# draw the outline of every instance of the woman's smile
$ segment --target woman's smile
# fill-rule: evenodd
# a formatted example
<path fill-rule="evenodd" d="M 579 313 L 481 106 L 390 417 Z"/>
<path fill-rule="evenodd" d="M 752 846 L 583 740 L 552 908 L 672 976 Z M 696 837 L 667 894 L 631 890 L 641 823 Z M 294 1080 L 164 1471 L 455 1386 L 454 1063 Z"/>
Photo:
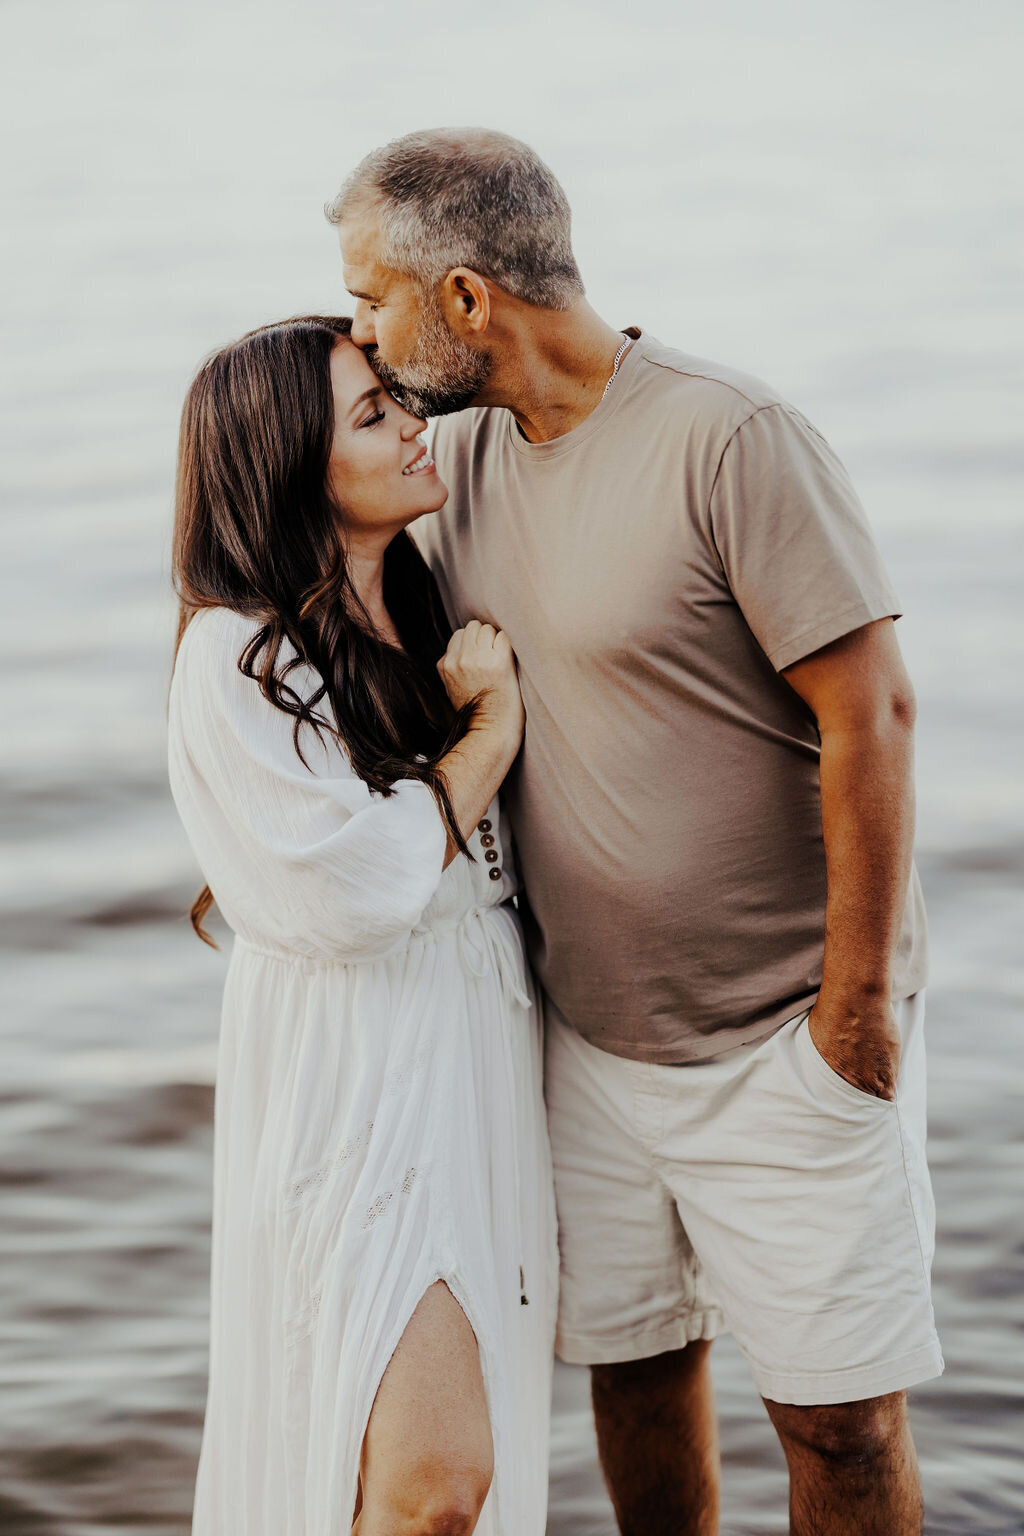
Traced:
<path fill-rule="evenodd" d="M 412 461 L 402 469 L 402 476 L 409 476 L 423 474 L 436 473 L 436 466 L 425 445 L 421 445 L 420 450 Z"/>

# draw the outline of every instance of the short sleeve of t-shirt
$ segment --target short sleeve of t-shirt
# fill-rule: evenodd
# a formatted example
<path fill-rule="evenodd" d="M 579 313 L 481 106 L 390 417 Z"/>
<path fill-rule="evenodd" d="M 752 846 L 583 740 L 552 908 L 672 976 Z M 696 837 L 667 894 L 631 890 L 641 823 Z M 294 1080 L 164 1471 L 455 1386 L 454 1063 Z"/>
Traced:
<path fill-rule="evenodd" d="M 824 438 L 793 408 L 777 403 L 757 410 L 734 432 L 723 454 L 709 504 L 711 531 L 730 589 L 749 627 L 777 672 L 868 622 L 901 613 L 863 509 L 844 466 Z"/>

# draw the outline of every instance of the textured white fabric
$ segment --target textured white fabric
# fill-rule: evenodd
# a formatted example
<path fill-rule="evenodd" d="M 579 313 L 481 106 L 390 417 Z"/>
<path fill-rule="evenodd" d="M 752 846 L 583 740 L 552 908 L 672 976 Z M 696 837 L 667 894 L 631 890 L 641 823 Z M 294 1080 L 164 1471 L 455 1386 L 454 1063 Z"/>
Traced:
<path fill-rule="evenodd" d="M 252 622 L 220 608 L 198 615 L 184 636 L 171 688 L 169 766 L 176 805 L 221 911 L 236 934 L 225 989 L 216 1083 L 209 1390 L 194 1506 L 193 1536 L 349 1536 L 361 1444 L 380 1378 L 424 1290 L 441 1277 L 464 1308 L 479 1344 L 495 1447 L 495 1478 L 478 1528 L 479 1536 L 543 1536 L 546 1509 L 550 1382 L 557 1280 L 554 1204 L 542 1097 L 540 1027 L 511 898 L 516 883 L 496 801 L 488 813 L 501 864 L 486 864 L 478 830 L 471 843 L 478 863 L 459 857 L 442 873 L 446 836 L 434 799 L 418 780 L 402 781 L 390 798 L 377 795 L 355 776 L 344 751 L 304 728 L 300 740 L 309 768 L 296 756 L 291 722 L 236 667 Z M 288 679 L 297 690 L 316 682 L 307 670 Z"/>

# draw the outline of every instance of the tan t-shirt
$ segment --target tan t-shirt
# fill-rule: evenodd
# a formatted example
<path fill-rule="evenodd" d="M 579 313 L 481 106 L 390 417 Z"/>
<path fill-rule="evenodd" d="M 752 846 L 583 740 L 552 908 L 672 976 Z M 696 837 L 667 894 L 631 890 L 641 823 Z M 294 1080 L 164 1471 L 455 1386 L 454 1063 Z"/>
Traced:
<path fill-rule="evenodd" d="M 821 980 L 826 883 L 820 810 L 819 739 L 813 716 L 778 671 L 845 633 L 900 610 L 850 480 L 830 447 L 802 415 L 757 380 L 665 347 L 644 333 L 636 340 L 603 402 L 573 431 L 548 443 L 529 444 L 506 409 L 476 409 L 439 421 L 433 453 L 451 493 L 444 510 L 414 527 L 455 623 L 478 617 L 506 630 L 518 656 L 527 720 L 524 749 L 504 791 L 527 895 L 524 915 L 532 962 L 551 999 L 582 1036 L 615 1055 L 673 1064 L 700 1059 L 764 1036 L 812 1003 Z M 896 996 L 910 995 L 925 982 L 925 929 L 919 882 L 913 874 L 896 968 Z"/>

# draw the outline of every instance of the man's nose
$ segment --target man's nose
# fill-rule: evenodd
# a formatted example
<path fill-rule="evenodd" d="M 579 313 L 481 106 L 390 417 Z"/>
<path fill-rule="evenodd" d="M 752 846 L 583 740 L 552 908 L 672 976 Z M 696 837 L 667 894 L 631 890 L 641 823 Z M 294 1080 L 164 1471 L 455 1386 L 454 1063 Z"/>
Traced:
<path fill-rule="evenodd" d="M 352 325 L 351 338 L 354 344 L 363 348 L 376 344 L 375 329 L 372 314 L 364 301 L 357 301 Z"/>

